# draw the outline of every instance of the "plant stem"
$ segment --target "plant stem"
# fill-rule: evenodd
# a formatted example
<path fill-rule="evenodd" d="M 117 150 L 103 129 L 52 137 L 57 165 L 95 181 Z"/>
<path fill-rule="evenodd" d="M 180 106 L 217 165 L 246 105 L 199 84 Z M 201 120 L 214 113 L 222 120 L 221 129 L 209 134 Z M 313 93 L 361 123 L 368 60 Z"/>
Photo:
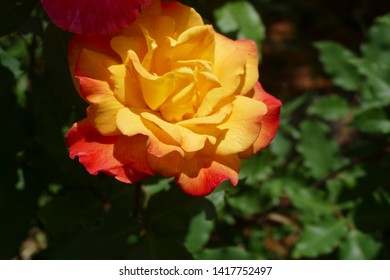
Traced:
<path fill-rule="evenodd" d="M 135 184 L 135 196 L 133 210 L 133 217 L 136 218 L 140 215 L 139 214 L 141 206 L 141 201 L 142 191 L 141 187 L 142 185 L 141 181 Z"/>

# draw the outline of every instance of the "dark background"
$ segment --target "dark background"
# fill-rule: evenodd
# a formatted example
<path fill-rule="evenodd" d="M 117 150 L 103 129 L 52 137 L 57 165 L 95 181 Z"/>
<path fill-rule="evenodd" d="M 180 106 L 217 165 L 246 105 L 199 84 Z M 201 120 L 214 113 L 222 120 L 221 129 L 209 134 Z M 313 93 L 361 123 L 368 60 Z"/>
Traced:
<path fill-rule="evenodd" d="M 136 186 L 122 184 L 104 175 L 90 176 L 76 160 L 70 161 L 64 139 L 67 129 L 76 121 L 84 118 L 86 106 L 73 87 L 67 65 L 67 44 L 71 35 L 52 25 L 38 1 L 30 0 L 19 1 L 5 0 L 0 3 L 0 115 L 2 121 L 0 145 L 0 259 L 319 259 L 388 259 L 390 244 L 389 146 L 390 120 L 390 16 L 380 22 L 374 20 L 390 11 L 390 4 L 385 1 L 346 1 L 322 0 L 281 1 L 261 0 L 241 1 L 235 6 L 226 5 L 229 1 L 181 1 L 194 8 L 219 31 L 232 38 L 244 36 L 256 40 L 261 54 L 260 79 L 265 89 L 283 101 L 281 127 L 277 136 L 268 149 L 244 162 L 237 189 L 225 183 L 207 198 L 195 198 L 183 194 L 171 180 L 156 177 L 143 182 L 139 193 Z M 231 20 L 237 27 L 226 31 L 221 22 L 221 14 L 233 13 Z"/>

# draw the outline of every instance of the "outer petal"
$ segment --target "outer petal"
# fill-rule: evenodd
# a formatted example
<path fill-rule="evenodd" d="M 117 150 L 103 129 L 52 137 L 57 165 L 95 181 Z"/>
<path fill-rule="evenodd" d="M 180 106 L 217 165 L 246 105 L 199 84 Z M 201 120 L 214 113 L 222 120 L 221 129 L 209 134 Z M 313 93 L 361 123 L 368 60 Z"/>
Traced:
<path fill-rule="evenodd" d="M 104 136 L 100 135 L 89 121 L 84 120 L 73 125 L 67 134 L 66 141 L 70 151 L 70 156 L 73 160 L 77 156 L 81 162 L 90 174 L 95 175 L 102 172 L 114 177 L 120 181 L 127 183 L 133 183 L 146 178 L 154 173 L 150 168 L 146 160 L 146 138 L 143 136 L 128 137 L 122 136 Z"/>
<path fill-rule="evenodd" d="M 258 137 L 261 130 L 261 122 L 262 116 L 266 114 L 267 110 L 266 106 L 263 102 L 243 96 L 236 96 L 232 102 L 233 106 L 233 109 L 231 114 L 227 120 L 217 127 L 226 133 L 220 140 L 216 152 L 221 155 L 227 155 L 239 153 L 244 151 L 250 147 Z"/>
<path fill-rule="evenodd" d="M 234 93 L 241 94 L 245 94 L 253 88 L 258 79 L 258 51 L 255 42 L 250 40 L 242 40 L 234 41 L 221 35 L 216 32 L 215 41 L 216 39 L 215 50 L 214 72 L 218 76 L 223 87 L 227 89 L 228 94 Z"/>
<path fill-rule="evenodd" d="M 68 31 L 84 35 L 102 35 L 115 33 L 121 30 L 125 27 L 129 25 L 138 17 L 141 5 L 151 2 L 150 0 L 130 0 L 126 1 L 120 0 L 102 0 L 98 1 L 94 0 L 41 0 L 42 4 L 52 21 L 61 28 Z"/>
<path fill-rule="evenodd" d="M 229 180 L 233 186 L 236 186 L 238 182 L 238 172 L 241 166 L 240 160 L 237 155 L 223 156 L 217 156 L 213 150 L 208 147 L 201 152 L 183 157 L 179 154 L 175 152 L 168 154 L 161 158 L 149 155 L 148 161 L 153 170 L 165 177 L 175 176 L 175 180 L 182 190 L 188 194 L 195 196 L 204 196 L 209 194 L 225 180 Z"/>
<path fill-rule="evenodd" d="M 251 147 L 240 155 L 241 158 L 245 158 L 249 157 L 263 149 L 268 146 L 275 136 L 279 127 L 280 121 L 280 113 L 281 101 L 269 94 L 264 90 L 258 81 L 254 89 L 254 94 L 253 98 L 261 101 L 265 103 L 267 107 L 268 111 L 262 118 L 261 124 L 261 128 L 260 133 L 257 139 Z"/>
<path fill-rule="evenodd" d="M 68 50 L 68 55 L 69 67 L 73 81 L 78 91 L 79 89 L 79 80 L 75 76 L 76 65 L 79 59 L 79 56 L 82 50 L 87 49 L 92 50 L 99 53 L 104 54 L 110 57 L 115 57 L 119 58 L 117 54 L 111 49 L 110 44 L 110 38 L 103 36 L 97 36 L 89 37 L 74 35 L 71 39 L 69 43 Z"/>
<path fill-rule="evenodd" d="M 179 176 L 176 177 L 176 183 L 188 194 L 195 196 L 205 196 L 209 194 L 224 181 L 229 180 L 233 186 L 236 186 L 238 182 L 238 174 L 241 164 L 239 158 L 235 155 L 223 157 L 216 160 L 209 159 L 205 157 L 200 157 L 184 163 L 183 169 Z"/>
<path fill-rule="evenodd" d="M 109 82 L 110 80 L 111 72 L 107 69 L 111 66 L 117 64 L 117 61 L 113 60 L 111 57 L 104 54 L 87 49 L 83 49 L 80 53 L 75 68 L 74 76 L 79 80 L 80 91 L 80 95 L 84 98 L 89 102 L 92 102 L 94 99 L 99 98 L 100 95 L 110 92 L 113 94 L 112 86 Z"/>
<path fill-rule="evenodd" d="M 200 15 L 192 8 L 175 1 L 169 2 L 162 2 L 162 10 L 164 15 L 169 16 L 175 19 L 176 25 L 176 34 L 180 34 L 191 27 L 203 25 L 203 21 Z"/>

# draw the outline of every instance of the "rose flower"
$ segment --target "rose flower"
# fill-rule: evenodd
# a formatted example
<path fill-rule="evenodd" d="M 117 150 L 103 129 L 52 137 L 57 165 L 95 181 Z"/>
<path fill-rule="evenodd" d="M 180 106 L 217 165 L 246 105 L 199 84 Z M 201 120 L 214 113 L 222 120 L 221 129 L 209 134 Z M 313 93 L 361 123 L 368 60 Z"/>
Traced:
<path fill-rule="evenodd" d="M 138 16 L 142 7 L 152 1 L 150 0 L 41 0 L 42 5 L 53 22 L 54 24 L 67 31 L 84 35 L 98 35 L 111 34 L 115 32 L 118 32 L 133 22 Z"/>
<path fill-rule="evenodd" d="M 265 92 L 258 81 L 258 57 L 255 42 L 248 40 L 233 41 L 215 32 L 212 26 L 204 24 L 200 16 L 191 8 L 176 2 L 162 2 L 157 0 L 144 10 L 133 24 L 119 33 L 108 37 L 92 37 L 74 36 L 70 42 L 69 57 L 71 71 L 80 94 L 89 104 L 87 118 L 73 125 L 66 137 L 72 159 L 77 156 L 90 174 L 103 172 L 125 183 L 134 183 L 156 173 L 166 177 L 175 177 L 175 181 L 186 193 L 196 196 L 203 196 L 212 192 L 222 181 L 229 180 L 234 187 L 237 183 L 242 158 L 250 157 L 268 145 L 275 135 L 279 125 L 280 101 Z"/>

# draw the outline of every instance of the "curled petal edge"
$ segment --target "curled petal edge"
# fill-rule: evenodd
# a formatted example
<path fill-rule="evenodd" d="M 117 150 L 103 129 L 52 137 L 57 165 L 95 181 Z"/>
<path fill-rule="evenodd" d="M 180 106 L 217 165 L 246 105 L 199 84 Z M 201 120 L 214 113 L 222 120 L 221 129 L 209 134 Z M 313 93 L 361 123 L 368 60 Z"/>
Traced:
<path fill-rule="evenodd" d="M 267 107 L 267 113 L 262 117 L 261 124 L 261 129 L 258 137 L 252 146 L 245 151 L 239 154 L 240 158 L 247 158 L 257 153 L 263 149 L 267 147 L 274 138 L 278 130 L 280 123 L 280 109 L 282 104 L 280 100 L 267 93 L 262 87 L 258 81 L 254 88 L 254 94 L 252 98 L 263 102 Z"/>
<path fill-rule="evenodd" d="M 154 174 L 150 168 L 146 160 L 146 154 L 145 147 L 147 138 L 141 135 L 137 135 L 133 137 L 119 136 L 103 136 L 95 129 L 90 121 L 86 119 L 73 125 L 68 132 L 66 136 L 66 142 L 69 148 L 70 156 L 73 159 L 78 156 L 79 161 L 91 175 L 96 175 L 101 172 L 114 177 L 118 180 L 125 183 L 134 183 L 144 179 Z"/>

